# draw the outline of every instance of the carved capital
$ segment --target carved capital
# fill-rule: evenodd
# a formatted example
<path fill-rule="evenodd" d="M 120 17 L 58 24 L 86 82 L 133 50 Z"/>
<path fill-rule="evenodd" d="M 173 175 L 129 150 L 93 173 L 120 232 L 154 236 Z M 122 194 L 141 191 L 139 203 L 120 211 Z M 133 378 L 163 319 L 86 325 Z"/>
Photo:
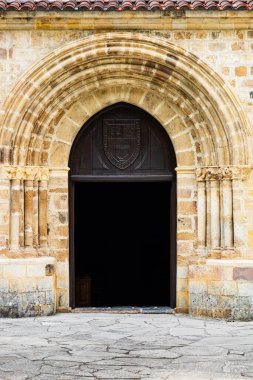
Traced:
<path fill-rule="evenodd" d="M 27 180 L 43 180 L 48 181 L 49 179 L 49 168 L 45 167 L 35 166 L 3 166 L 3 171 L 7 177 L 8 178 L 12 180 L 14 179 Z"/>
<path fill-rule="evenodd" d="M 205 181 L 206 177 L 206 168 L 202 168 L 200 167 L 196 169 L 196 179 L 198 182 Z"/>
<path fill-rule="evenodd" d="M 206 180 L 211 181 L 216 181 L 220 180 L 220 175 L 219 168 L 207 168 L 206 173 Z"/>
<path fill-rule="evenodd" d="M 219 172 L 219 168 L 217 167 L 200 167 L 196 169 L 196 177 L 197 181 L 215 181 L 219 180 L 220 175 Z"/>
<path fill-rule="evenodd" d="M 228 166 L 226 167 L 222 167 L 221 170 L 221 180 L 246 180 L 249 174 L 250 170 L 250 168 L 245 166 Z"/>
<path fill-rule="evenodd" d="M 222 180 L 232 180 L 233 178 L 233 168 L 229 167 L 220 167 L 219 170 L 219 179 Z"/>
<path fill-rule="evenodd" d="M 196 177 L 197 181 L 215 181 L 236 180 L 245 180 L 248 176 L 250 171 L 250 167 L 246 166 L 224 166 L 218 167 L 200 167 L 196 169 Z"/>

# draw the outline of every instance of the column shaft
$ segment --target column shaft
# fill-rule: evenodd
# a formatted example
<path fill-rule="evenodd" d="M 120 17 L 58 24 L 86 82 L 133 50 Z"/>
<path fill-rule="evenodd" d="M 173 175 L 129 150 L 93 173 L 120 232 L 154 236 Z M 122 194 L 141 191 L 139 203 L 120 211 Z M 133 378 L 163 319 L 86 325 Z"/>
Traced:
<path fill-rule="evenodd" d="M 24 181 L 22 180 L 20 180 L 20 207 L 19 224 L 19 245 L 20 247 L 24 247 L 24 237 L 25 239 L 24 232 Z"/>
<path fill-rule="evenodd" d="M 232 191 L 232 181 L 230 180 L 224 180 L 223 183 L 223 215 L 224 237 L 224 248 L 227 249 L 231 249 L 233 246 L 233 212 Z"/>
<path fill-rule="evenodd" d="M 219 196 L 220 192 L 219 185 L 219 181 L 213 180 L 211 182 L 210 180 L 211 192 L 211 245 L 212 249 L 216 249 L 220 248 L 220 201 Z"/>
<path fill-rule="evenodd" d="M 33 181 L 31 180 L 26 180 L 24 183 L 24 197 L 25 203 L 24 201 L 25 206 L 24 209 L 25 219 L 24 217 L 25 225 L 25 229 L 24 227 L 25 235 L 25 246 L 27 246 L 32 247 L 33 245 Z"/>
<path fill-rule="evenodd" d="M 36 247 L 37 247 L 39 243 L 38 240 L 39 231 L 38 230 L 39 226 L 38 219 L 39 215 L 38 208 L 38 182 L 39 181 L 35 180 L 33 182 L 33 246 Z"/>
<path fill-rule="evenodd" d="M 205 181 L 199 181 L 198 184 L 198 198 L 197 202 L 198 212 L 198 244 L 199 248 L 205 247 L 206 243 L 206 190 Z"/>
<path fill-rule="evenodd" d="M 210 181 L 207 181 L 206 184 L 206 246 L 210 248 L 211 246 L 211 200 L 210 185 Z"/>
<path fill-rule="evenodd" d="M 18 179 L 14 179 L 12 180 L 11 181 L 11 200 L 10 231 L 10 248 L 13 249 L 18 249 L 19 247 L 20 221 L 20 180 Z"/>
<path fill-rule="evenodd" d="M 48 196 L 47 191 L 47 181 L 39 181 L 39 243 L 41 247 L 46 246 L 47 244 L 47 200 Z"/>

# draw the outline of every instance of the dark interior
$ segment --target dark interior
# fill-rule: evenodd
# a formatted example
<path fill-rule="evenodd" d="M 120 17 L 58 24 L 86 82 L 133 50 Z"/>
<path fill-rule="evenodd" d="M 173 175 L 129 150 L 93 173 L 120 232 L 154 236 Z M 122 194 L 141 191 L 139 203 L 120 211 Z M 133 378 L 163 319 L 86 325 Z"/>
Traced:
<path fill-rule="evenodd" d="M 74 239 L 75 255 L 76 306 L 94 306 L 98 307 L 117 306 L 170 306 L 170 257 L 169 253 L 170 219 L 170 182 L 76 182 L 75 187 Z M 86 295 L 80 293 L 86 291 Z"/>

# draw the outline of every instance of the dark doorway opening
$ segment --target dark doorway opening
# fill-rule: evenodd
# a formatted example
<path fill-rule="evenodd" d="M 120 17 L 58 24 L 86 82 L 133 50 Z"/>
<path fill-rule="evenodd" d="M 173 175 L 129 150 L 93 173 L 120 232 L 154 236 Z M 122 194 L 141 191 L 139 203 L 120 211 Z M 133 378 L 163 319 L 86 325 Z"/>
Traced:
<path fill-rule="evenodd" d="M 170 182 L 164 182 L 140 183 L 136 182 L 80 183 L 75 184 L 75 252 L 76 306 L 93 306 L 97 307 L 112 306 L 170 306 L 170 258 L 169 253 L 170 209 Z"/>
<path fill-rule="evenodd" d="M 164 128 L 152 116 L 137 107 L 124 103 L 118 103 L 97 113 L 85 124 L 76 137 L 71 150 L 69 162 L 70 250 L 70 303 L 71 307 L 119 307 L 164 306 L 175 307 L 176 282 L 176 158 L 172 143 Z"/>

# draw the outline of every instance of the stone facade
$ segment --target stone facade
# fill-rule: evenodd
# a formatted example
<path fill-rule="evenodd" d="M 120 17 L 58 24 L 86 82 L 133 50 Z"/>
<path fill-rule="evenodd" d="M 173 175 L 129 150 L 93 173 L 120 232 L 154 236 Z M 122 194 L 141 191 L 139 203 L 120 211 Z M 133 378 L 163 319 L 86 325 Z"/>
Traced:
<path fill-rule="evenodd" d="M 218 11 L 132 12 L 78 13 L 64 12 L 4 13 L 0 20 L 0 68 L 1 82 L 0 103 L 1 110 L 0 151 L 1 166 L 0 189 L 0 287 L 2 315 L 32 315 L 52 313 L 56 309 L 69 309 L 68 157 L 73 142 L 79 130 L 90 117 L 108 105 L 121 101 L 133 104 L 147 111 L 162 124 L 170 136 L 177 158 L 177 197 L 178 201 L 177 250 L 177 311 L 201 315 L 249 319 L 253 318 L 253 181 L 252 160 L 253 82 L 253 21 L 251 13 L 246 11 Z M 52 265 L 49 277 L 47 271 L 48 265 Z"/>

